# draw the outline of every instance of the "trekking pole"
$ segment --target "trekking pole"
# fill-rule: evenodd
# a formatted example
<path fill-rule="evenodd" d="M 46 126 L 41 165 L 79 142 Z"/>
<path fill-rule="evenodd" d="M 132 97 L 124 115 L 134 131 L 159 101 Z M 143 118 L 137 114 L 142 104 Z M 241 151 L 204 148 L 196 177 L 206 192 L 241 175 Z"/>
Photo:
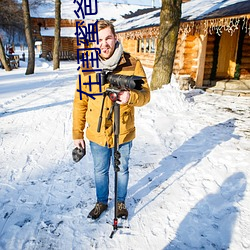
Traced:
<path fill-rule="evenodd" d="M 120 105 L 115 102 L 114 103 L 114 169 L 115 175 L 114 182 L 114 195 L 115 193 L 114 202 L 115 202 L 114 209 L 114 214 L 113 229 L 111 233 L 110 238 L 112 238 L 115 233 L 118 229 L 118 225 L 117 210 L 118 210 L 117 203 L 118 183 L 118 173 L 120 170 L 119 166 L 120 164 L 120 156 L 119 147 L 120 119 Z"/>

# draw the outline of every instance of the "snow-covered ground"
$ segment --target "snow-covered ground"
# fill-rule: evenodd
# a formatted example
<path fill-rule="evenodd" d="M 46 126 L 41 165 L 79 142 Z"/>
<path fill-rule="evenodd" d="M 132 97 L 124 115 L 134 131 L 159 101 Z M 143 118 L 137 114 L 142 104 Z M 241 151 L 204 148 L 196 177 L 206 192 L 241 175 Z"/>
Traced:
<path fill-rule="evenodd" d="M 77 73 L 77 62 L 61 62 L 61 69 L 53 72 L 51 63 L 37 58 L 35 74 L 25 76 L 25 63 L 21 61 L 21 67 L 8 72 L 0 69 L 0 249 L 6 250 L 29 249 L 85 250 L 94 249 L 158 250 L 183 249 L 229 249 L 233 250 L 250 249 L 250 193 L 249 189 L 250 177 L 250 99 L 208 94 L 198 90 L 182 92 L 177 89 L 174 81 L 161 89 L 152 92 L 151 102 L 147 105 L 137 109 L 136 115 L 137 137 L 134 141 L 130 164 L 130 177 L 127 202 L 129 212 L 128 227 L 119 229 L 113 239 L 109 238 L 112 228 L 114 214 L 113 207 L 113 173 L 111 169 L 110 198 L 109 209 L 98 222 L 91 223 L 85 218 L 95 203 L 95 193 L 91 153 L 87 144 L 87 155 L 78 163 L 73 163 L 71 155 L 73 145 L 71 137 L 72 103 Z M 146 69 L 149 79 L 152 70 Z"/>

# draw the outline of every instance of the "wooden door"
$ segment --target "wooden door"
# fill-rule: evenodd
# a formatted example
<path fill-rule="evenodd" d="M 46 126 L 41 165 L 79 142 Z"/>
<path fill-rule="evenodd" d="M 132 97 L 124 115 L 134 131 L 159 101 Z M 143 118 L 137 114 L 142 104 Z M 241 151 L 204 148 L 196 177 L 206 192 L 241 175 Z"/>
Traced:
<path fill-rule="evenodd" d="M 216 78 L 233 78 L 235 73 L 236 61 L 238 46 L 239 31 L 237 29 L 232 35 L 226 31 L 222 32 L 219 47 L 218 63 L 217 67 Z"/>

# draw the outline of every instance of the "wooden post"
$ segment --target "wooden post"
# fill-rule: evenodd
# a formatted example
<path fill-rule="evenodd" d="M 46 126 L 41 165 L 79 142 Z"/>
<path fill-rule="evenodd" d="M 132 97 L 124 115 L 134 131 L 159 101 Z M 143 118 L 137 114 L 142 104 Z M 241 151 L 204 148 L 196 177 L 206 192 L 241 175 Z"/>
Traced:
<path fill-rule="evenodd" d="M 195 82 L 197 87 L 202 87 L 203 85 L 204 72 L 205 64 L 206 55 L 207 41 L 207 35 L 205 36 L 204 34 L 200 34 L 199 39 L 199 47 L 198 62 L 196 76 Z"/>

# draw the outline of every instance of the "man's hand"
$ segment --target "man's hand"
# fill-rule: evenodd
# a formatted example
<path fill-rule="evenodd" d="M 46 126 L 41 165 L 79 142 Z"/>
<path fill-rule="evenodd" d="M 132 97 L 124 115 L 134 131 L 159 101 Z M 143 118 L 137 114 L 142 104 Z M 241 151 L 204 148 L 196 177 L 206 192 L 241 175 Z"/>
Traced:
<path fill-rule="evenodd" d="M 128 91 L 120 91 L 118 95 L 116 103 L 120 104 L 120 105 L 128 103 L 130 96 L 130 92 Z"/>
<path fill-rule="evenodd" d="M 75 141 L 74 139 L 74 144 L 76 147 L 80 147 L 85 148 L 85 143 L 83 139 L 76 139 Z"/>

